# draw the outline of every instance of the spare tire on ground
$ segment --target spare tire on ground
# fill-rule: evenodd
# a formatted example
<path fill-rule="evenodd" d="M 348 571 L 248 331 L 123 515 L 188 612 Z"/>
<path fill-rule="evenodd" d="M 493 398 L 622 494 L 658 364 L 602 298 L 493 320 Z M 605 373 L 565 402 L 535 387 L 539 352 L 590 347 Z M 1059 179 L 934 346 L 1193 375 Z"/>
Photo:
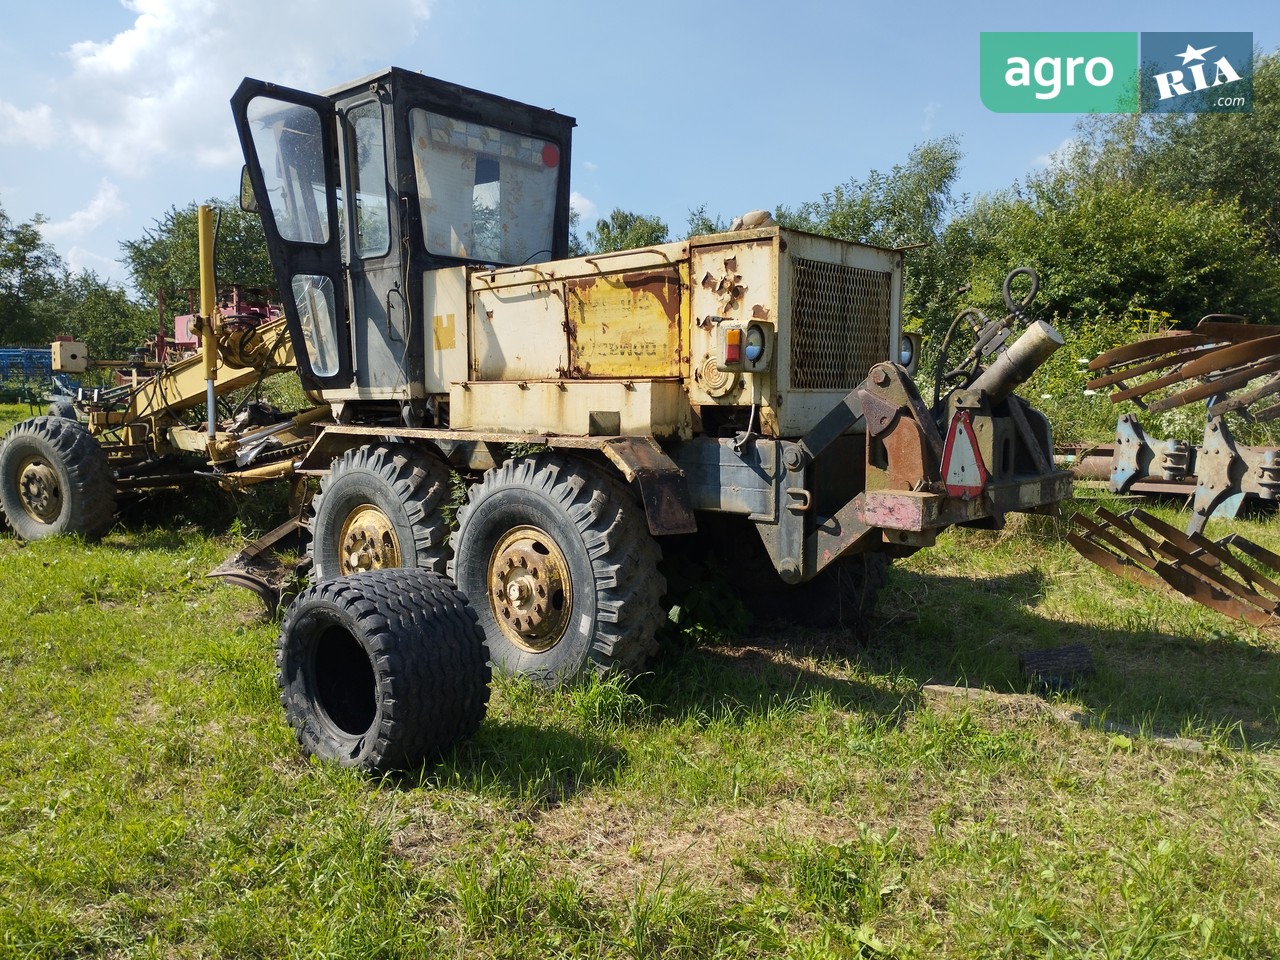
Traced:
<path fill-rule="evenodd" d="M 435 758 L 477 730 L 487 710 L 490 674 L 485 638 L 464 595 L 446 577 L 421 568 L 392 568 L 359 573 L 313 585 L 296 598 L 286 614 L 277 648 L 277 678 L 286 717 L 305 751 L 322 760 L 372 773 L 411 769 Z"/>

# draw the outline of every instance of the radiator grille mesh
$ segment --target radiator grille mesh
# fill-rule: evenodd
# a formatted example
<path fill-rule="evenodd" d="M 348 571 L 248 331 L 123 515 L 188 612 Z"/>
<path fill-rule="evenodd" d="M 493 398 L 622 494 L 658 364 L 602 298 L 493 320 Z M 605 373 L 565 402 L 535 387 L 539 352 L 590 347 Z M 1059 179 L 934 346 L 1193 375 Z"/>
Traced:
<path fill-rule="evenodd" d="M 794 279 L 791 309 L 793 335 L 791 355 L 791 386 L 798 389 L 849 391 L 861 382 L 873 364 L 888 359 L 892 273 L 793 257 Z"/>

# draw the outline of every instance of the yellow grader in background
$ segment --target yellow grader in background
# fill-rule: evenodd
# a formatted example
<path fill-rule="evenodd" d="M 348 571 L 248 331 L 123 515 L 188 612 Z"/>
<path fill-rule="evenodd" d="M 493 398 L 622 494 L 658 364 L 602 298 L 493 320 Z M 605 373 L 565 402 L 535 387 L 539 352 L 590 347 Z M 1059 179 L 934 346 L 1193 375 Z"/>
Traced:
<path fill-rule="evenodd" d="M 29 419 L 13 427 L 0 443 L 0 508 L 16 535 L 29 541 L 57 534 L 75 534 L 95 540 L 112 527 L 118 497 L 213 480 L 228 490 L 291 475 L 293 461 L 306 447 L 305 425 L 328 415 L 323 405 L 294 414 L 254 400 L 252 388 L 270 375 L 294 370 L 293 347 L 282 318 L 272 319 L 268 312 L 231 312 L 238 299 L 220 302 L 215 293 L 212 210 L 199 208 L 201 280 L 200 353 L 161 365 L 154 373 L 115 388 L 82 390 L 76 400 L 57 400 L 48 416 Z M 74 375 L 86 371 L 89 362 L 85 345 L 61 340 L 52 345 L 53 370 Z M 219 416 L 219 405 L 238 392 L 246 392 L 243 404 Z"/>
<path fill-rule="evenodd" d="M 1049 422 L 1012 392 L 1062 341 L 1049 324 L 1017 317 L 988 331 L 932 407 L 912 384 L 918 344 L 901 329 L 902 253 L 778 228 L 765 216 L 752 228 L 637 249 L 568 259 L 572 118 L 395 68 L 320 96 L 246 78 L 231 102 L 247 164 L 241 201 L 261 213 L 302 384 L 333 411 L 295 468 L 320 482 L 306 522 L 313 583 L 289 608 L 276 654 L 286 714 L 307 751 L 371 770 L 413 764 L 475 728 L 487 701 L 488 657 L 500 668 L 551 686 L 588 671 L 638 670 L 654 650 L 666 585 L 658 566 L 664 548 L 695 540 L 722 552 L 743 598 L 789 598 L 793 615 L 849 624 L 867 617 L 890 558 L 925 547 L 949 524 L 998 527 L 1007 512 L 1047 509 L 1070 492 L 1071 474 L 1053 468 Z"/>

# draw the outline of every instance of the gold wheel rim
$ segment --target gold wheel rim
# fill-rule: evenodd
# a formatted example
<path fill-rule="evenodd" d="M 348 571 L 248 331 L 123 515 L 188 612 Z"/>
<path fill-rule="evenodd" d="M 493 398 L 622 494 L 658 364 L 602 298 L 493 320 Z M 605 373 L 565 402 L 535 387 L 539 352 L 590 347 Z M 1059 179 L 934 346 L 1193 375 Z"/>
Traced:
<path fill-rule="evenodd" d="M 371 504 L 362 504 L 351 511 L 342 525 L 339 538 L 340 569 L 344 576 L 362 571 L 402 567 L 402 554 L 396 533 L 390 520 L 382 510 Z"/>
<path fill-rule="evenodd" d="M 25 512 L 34 520 L 43 524 L 53 524 L 62 512 L 63 498 L 57 473 L 50 465 L 40 459 L 31 459 L 24 463 L 19 473 L 19 487 L 21 503 Z"/>
<path fill-rule="evenodd" d="M 572 614 L 572 589 L 567 560 L 557 544 L 546 532 L 535 526 L 523 525 L 507 532 L 493 549 L 489 570 L 489 598 L 496 622 L 506 638 L 523 650 L 542 654 L 557 645 L 566 633 Z"/>

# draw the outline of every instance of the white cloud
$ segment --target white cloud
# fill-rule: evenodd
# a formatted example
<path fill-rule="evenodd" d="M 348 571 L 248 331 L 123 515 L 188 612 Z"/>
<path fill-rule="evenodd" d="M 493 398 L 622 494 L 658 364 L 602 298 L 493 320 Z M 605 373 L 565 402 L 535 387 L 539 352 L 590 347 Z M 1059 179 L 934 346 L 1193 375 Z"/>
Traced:
<path fill-rule="evenodd" d="M 932 130 L 934 126 L 938 112 L 941 108 L 941 103 L 935 101 L 927 103 L 923 112 L 923 121 L 920 128 L 922 132 L 928 132 Z"/>
<path fill-rule="evenodd" d="M 366 68 L 367 62 L 390 63 L 396 50 L 410 46 L 429 15 L 430 0 L 365 0 L 356 17 L 348 0 L 311 0 L 305 5 L 244 0 L 120 0 L 136 17 L 131 27 L 106 40 L 86 40 L 72 45 L 67 54 L 73 68 L 65 89 L 68 126 L 76 140 L 111 169 L 130 176 L 143 176 L 162 163 L 185 163 L 213 167 L 233 166 L 240 156 L 227 102 L 245 74 L 310 90 L 327 88 Z"/>
<path fill-rule="evenodd" d="M 43 148 L 51 145 L 54 139 L 55 127 L 52 108 L 45 104 L 39 104 L 28 110 L 24 110 L 0 99 L 0 143 L 24 143 Z"/>
<path fill-rule="evenodd" d="M 1066 159 L 1078 146 L 1077 138 L 1069 137 L 1061 142 L 1056 148 L 1048 152 L 1035 156 L 1032 161 L 1033 166 L 1039 168 L 1051 167 Z"/>
<path fill-rule="evenodd" d="M 572 191 L 570 195 L 570 208 L 577 213 L 583 222 L 592 222 L 598 218 L 598 207 L 593 201 L 576 191 Z"/>
<path fill-rule="evenodd" d="M 52 242 L 78 238 L 88 233 L 122 213 L 125 209 L 116 185 L 104 179 L 100 184 L 97 193 L 84 208 L 73 213 L 65 219 L 44 224 L 41 228 L 45 240 Z"/>
<path fill-rule="evenodd" d="M 123 286 L 129 283 L 128 272 L 120 260 L 108 258 L 79 246 L 73 246 L 66 253 L 64 258 L 70 271 L 74 273 L 81 273 L 91 270 L 103 280 Z"/>

